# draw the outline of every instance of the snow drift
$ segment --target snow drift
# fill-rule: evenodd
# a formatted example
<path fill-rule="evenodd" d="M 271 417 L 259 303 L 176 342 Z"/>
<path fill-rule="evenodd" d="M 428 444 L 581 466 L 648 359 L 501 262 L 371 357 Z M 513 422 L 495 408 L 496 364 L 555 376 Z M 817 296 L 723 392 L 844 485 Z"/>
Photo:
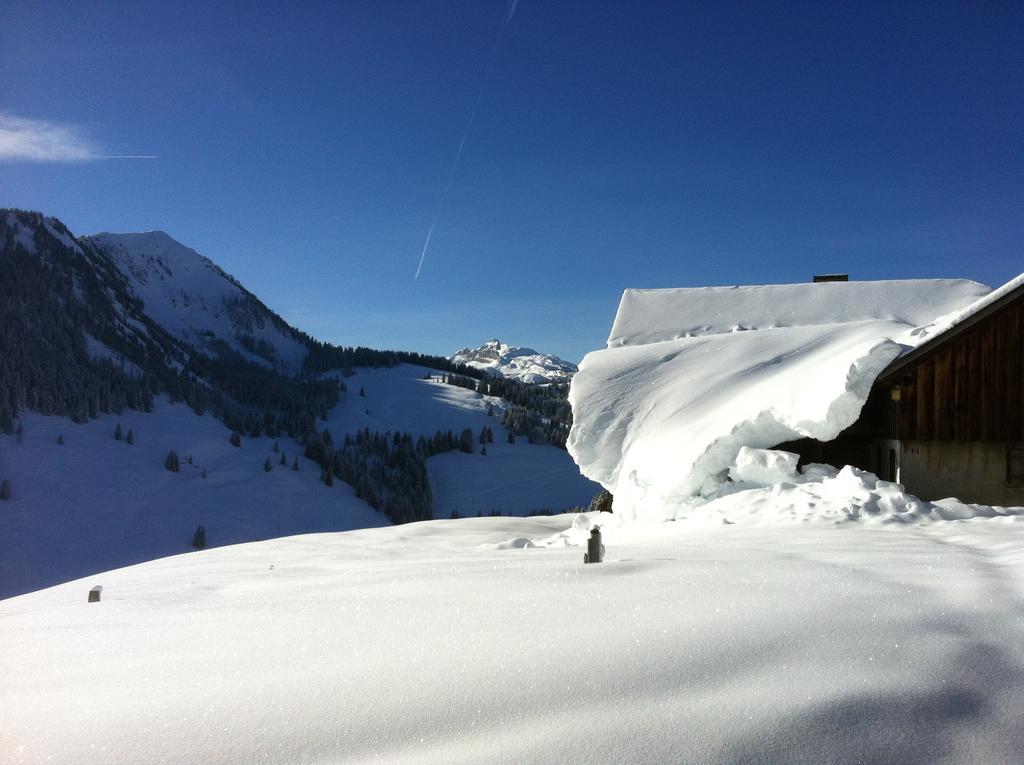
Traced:
<path fill-rule="evenodd" d="M 768 447 L 802 437 L 830 441 L 856 420 L 876 377 L 896 358 L 931 334 L 925 329 L 947 315 L 958 315 L 991 292 L 990 288 L 967 280 L 916 280 L 625 291 L 606 348 L 586 355 L 569 391 L 575 419 L 567 447 L 584 474 L 614 493 L 616 511 L 627 518 L 667 519 L 692 506 L 694 497 L 716 492 L 742 447 Z"/>
<path fill-rule="evenodd" d="M 530 547 L 520 540 L 550 535 L 571 522 L 565 515 L 549 518 L 474 518 L 277 539 L 160 559 L 0 602 L 0 646 L 2 654 L 0 761 L 15 764 L 384 763 L 391 765 L 754 763 L 884 763 L 965 765 L 1024 762 L 1024 647 L 1020 639 L 1024 524 L 1008 518 L 914 526 L 813 525 L 794 535 L 792 528 L 629 524 L 607 535 L 607 557 L 602 565 L 583 565 L 579 547 Z M 87 591 L 103 585 L 102 602 L 87 604 Z"/>

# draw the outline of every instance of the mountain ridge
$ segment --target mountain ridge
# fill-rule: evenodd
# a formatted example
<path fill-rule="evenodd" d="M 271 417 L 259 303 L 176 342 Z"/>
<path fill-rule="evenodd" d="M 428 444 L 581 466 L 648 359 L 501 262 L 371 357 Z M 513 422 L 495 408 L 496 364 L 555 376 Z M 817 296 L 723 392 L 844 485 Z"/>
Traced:
<path fill-rule="evenodd" d="M 461 364 L 482 371 L 492 376 L 512 379 L 531 384 L 563 383 L 569 381 L 578 369 L 576 365 L 552 355 L 540 353 L 531 348 L 520 346 L 512 346 L 501 342 L 496 338 L 486 342 L 477 349 L 463 348 L 448 358 L 454 363 Z"/>
<path fill-rule="evenodd" d="M 309 353 L 308 340 L 211 259 L 176 240 L 163 230 L 139 233 L 102 233 L 82 238 L 107 255 L 127 278 L 133 291 L 144 302 L 146 312 L 172 334 L 202 349 L 208 349 L 210 340 L 216 338 L 255 363 L 269 364 L 291 373 L 298 372 Z"/>

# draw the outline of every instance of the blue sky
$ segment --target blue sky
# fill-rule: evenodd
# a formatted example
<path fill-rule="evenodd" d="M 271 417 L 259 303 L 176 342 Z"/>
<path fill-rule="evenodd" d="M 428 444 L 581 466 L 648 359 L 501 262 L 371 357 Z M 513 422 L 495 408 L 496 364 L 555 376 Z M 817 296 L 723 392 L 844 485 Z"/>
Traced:
<path fill-rule="evenodd" d="M 217 261 L 287 319 L 325 341 L 445 353 L 495 337 L 575 359 L 604 343 L 622 288 L 806 281 L 816 272 L 843 271 L 858 279 L 958 276 L 996 285 L 1024 270 L 1024 7 L 1019 3 L 676 3 L 519 1 L 484 85 L 486 62 L 506 12 L 505 1 L 314 3 L 50 3 L 8 2 L 0 35 L 0 112 L 21 130 L 50 130 L 72 161 L 0 158 L 0 205 L 36 209 L 61 217 L 76 233 L 161 229 Z M 412 277 L 469 114 L 483 83 L 481 103 L 418 281 Z M 157 155 L 157 159 L 81 159 L 99 154 Z"/>

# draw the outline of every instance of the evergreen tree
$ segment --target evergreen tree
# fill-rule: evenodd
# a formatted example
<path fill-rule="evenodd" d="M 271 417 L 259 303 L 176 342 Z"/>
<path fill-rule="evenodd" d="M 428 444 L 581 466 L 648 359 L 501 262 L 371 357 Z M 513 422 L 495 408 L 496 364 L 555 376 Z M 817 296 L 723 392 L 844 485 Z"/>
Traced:
<path fill-rule="evenodd" d="M 487 454 L 487 449 L 485 444 L 481 448 L 481 455 L 486 456 Z"/>
<path fill-rule="evenodd" d="M 240 447 L 241 443 L 241 436 L 237 431 L 233 431 L 230 436 L 230 443 L 236 447 Z"/>
<path fill-rule="evenodd" d="M 279 442 L 275 441 L 273 445 L 273 452 L 277 453 L 278 451 L 279 453 Z"/>
<path fill-rule="evenodd" d="M 471 429 L 467 428 L 462 431 L 462 432 L 459 438 L 458 447 L 461 452 L 468 453 L 473 453 L 473 443 L 474 441 Z"/>
<path fill-rule="evenodd" d="M 592 499 L 585 511 L 592 512 L 596 511 L 612 513 L 613 511 L 612 507 L 613 503 L 613 495 L 605 489 L 602 488 Z"/>
<path fill-rule="evenodd" d="M 365 398 L 365 391 L 363 386 L 361 386 L 359 390 L 358 395 Z"/>
<path fill-rule="evenodd" d="M 0 500 L 8 500 L 11 496 L 11 485 L 9 479 L 3 479 L 0 483 Z"/>
<path fill-rule="evenodd" d="M 64 444 L 64 438 L 63 434 L 59 434 L 57 440 L 57 444 L 62 445 Z"/>
<path fill-rule="evenodd" d="M 272 465 L 270 460 L 268 456 L 264 464 L 264 471 L 269 473 L 272 469 Z"/>
<path fill-rule="evenodd" d="M 171 449 L 168 453 L 165 459 L 165 467 L 168 471 L 175 472 L 180 472 L 180 460 L 175 450 Z"/>
<path fill-rule="evenodd" d="M 295 457 L 293 461 L 292 470 L 297 472 L 298 470 L 299 472 L 299 465 L 297 457 Z"/>
<path fill-rule="evenodd" d="M 515 444 L 515 434 L 512 429 L 508 429 L 507 434 L 507 440 L 509 444 Z"/>
<path fill-rule="evenodd" d="M 285 466 L 287 466 L 287 462 L 286 455 L 285 453 L 281 453 L 280 462 L 279 460 L 280 465 Z"/>
<path fill-rule="evenodd" d="M 204 525 L 198 525 L 191 542 L 194 549 L 200 550 L 204 549 L 206 545 L 206 537 Z"/>
<path fill-rule="evenodd" d="M 114 439 L 120 441 L 123 437 L 122 431 L 122 427 L 120 423 L 118 423 L 115 428 L 114 435 Z"/>
<path fill-rule="evenodd" d="M 131 445 L 134 444 L 134 439 L 135 441 L 133 430 L 129 429 L 125 439 L 127 444 Z"/>

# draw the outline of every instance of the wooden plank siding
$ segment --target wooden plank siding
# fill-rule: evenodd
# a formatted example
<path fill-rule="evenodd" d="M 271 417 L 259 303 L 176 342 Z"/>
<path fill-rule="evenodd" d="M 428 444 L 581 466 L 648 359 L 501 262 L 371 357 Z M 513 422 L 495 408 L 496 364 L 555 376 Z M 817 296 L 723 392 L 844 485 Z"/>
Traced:
<path fill-rule="evenodd" d="M 1020 295 L 977 323 L 960 332 L 950 332 L 948 339 L 939 341 L 933 349 L 879 381 L 876 386 L 899 389 L 899 437 L 904 440 L 923 441 L 992 441 L 1007 442 L 1024 441 L 1024 295 Z"/>

